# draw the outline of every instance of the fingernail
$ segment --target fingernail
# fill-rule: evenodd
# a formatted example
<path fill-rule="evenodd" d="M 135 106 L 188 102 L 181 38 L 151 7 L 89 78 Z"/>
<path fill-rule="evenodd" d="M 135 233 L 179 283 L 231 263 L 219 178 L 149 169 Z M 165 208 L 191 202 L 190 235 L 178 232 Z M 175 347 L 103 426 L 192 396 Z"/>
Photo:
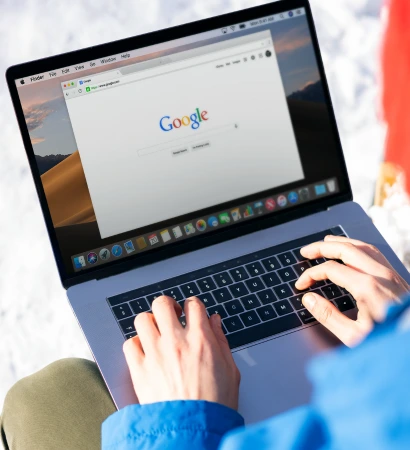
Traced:
<path fill-rule="evenodd" d="M 214 319 L 220 327 L 221 325 L 222 327 L 222 323 L 221 316 L 219 314 L 215 314 L 215 319 Z"/>
<path fill-rule="evenodd" d="M 314 306 L 316 302 L 316 299 L 314 295 L 312 294 L 307 294 L 302 298 L 302 302 L 305 307 L 310 310 L 313 309 Z"/>

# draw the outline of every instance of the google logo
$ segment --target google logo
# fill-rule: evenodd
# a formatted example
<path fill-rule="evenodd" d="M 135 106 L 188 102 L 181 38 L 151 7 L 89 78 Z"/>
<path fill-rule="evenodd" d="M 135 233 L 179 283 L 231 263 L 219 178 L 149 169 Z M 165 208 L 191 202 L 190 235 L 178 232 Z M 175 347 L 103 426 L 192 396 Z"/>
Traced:
<path fill-rule="evenodd" d="M 177 118 L 172 121 L 170 116 L 165 116 L 161 118 L 159 123 L 160 127 L 163 131 L 168 132 L 174 129 L 178 129 L 184 126 L 184 127 L 191 126 L 192 130 L 197 130 L 200 126 L 201 122 L 210 120 L 209 119 L 207 110 L 201 112 L 199 108 L 196 108 L 196 111 L 189 116 L 185 116 L 181 118 L 182 119 Z"/>

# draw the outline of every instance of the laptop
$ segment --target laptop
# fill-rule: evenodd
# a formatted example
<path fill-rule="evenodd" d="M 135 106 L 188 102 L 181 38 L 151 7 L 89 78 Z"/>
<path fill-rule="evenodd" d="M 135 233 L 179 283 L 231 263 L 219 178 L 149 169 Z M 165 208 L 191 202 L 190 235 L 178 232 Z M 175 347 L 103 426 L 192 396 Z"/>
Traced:
<path fill-rule="evenodd" d="M 405 280 L 410 281 L 407 271 L 358 204 L 354 203 L 309 3 L 305 0 L 285 0 L 209 19 L 14 66 L 7 70 L 8 84 L 61 280 L 80 326 L 118 409 L 137 401 L 122 350 L 124 341 L 135 336 L 134 319 L 141 312 L 149 311 L 154 298 L 168 294 L 183 306 L 185 298 L 197 295 L 206 305 L 208 314 L 220 313 L 229 343 L 242 376 L 239 410 L 249 424 L 310 401 L 311 387 L 305 375 L 305 365 L 315 355 L 337 344 L 304 308 L 294 282 L 304 270 L 325 260 L 306 261 L 299 252 L 302 246 L 322 239 L 328 234 L 345 235 L 376 245 Z M 321 282 L 312 287 L 353 319 L 358 310 L 348 292 L 328 282 Z"/>

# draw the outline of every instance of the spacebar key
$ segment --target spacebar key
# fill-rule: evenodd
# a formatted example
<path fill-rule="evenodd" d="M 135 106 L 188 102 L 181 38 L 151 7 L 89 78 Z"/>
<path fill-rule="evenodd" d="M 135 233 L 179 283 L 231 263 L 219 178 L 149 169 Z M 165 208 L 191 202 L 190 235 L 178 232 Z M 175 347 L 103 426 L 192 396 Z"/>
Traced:
<path fill-rule="evenodd" d="M 233 349 L 260 340 L 279 334 L 297 327 L 302 326 L 302 323 L 296 314 L 290 314 L 264 323 L 227 335 L 227 339 L 231 349 Z"/>

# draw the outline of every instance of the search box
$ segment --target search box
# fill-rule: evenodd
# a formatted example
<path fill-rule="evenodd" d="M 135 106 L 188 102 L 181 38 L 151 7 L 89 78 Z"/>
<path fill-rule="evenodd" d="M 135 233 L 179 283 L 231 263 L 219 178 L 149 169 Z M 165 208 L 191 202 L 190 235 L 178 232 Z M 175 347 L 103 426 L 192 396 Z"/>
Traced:
<path fill-rule="evenodd" d="M 181 147 L 182 144 L 185 148 L 192 143 L 192 149 L 198 150 L 201 148 L 205 148 L 210 146 L 210 144 L 206 146 L 201 146 L 204 142 L 206 138 L 213 136 L 230 133 L 235 131 L 239 129 L 239 123 L 234 123 L 212 128 L 209 130 L 201 132 L 196 132 L 194 136 L 185 137 L 167 141 L 166 143 L 151 146 L 141 149 L 137 152 L 139 157 L 147 156 L 154 153 L 171 150 L 171 151 L 177 147 Z"/>

